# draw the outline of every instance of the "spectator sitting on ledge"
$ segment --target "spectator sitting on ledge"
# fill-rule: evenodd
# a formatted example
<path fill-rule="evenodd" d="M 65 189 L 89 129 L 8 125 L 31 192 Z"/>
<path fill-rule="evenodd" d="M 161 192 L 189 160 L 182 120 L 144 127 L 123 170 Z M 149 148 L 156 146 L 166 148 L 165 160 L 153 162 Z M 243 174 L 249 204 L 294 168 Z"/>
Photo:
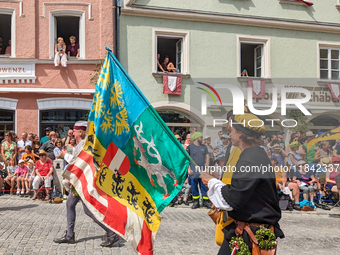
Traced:
<path fill-rule="evenodd" d="M 66 45 L 63 38 L 62 37 L 58 37 L 57 42 L 59 43 L 55 44 L 55 57 L 54 61 L 56 68 L 61 62 L 61 64 L 63 67 L 67 67 L 67 60 L 66 49 Z"/>
<path fill-rule="evenodd" d="M 76 43 L 76 38 L 75 36 L 71 36 L 69 39 L 71 44 L 67 46 L 67 52 L 68 56 L 79 57 L 80 53 L 79 55 L 79 44 Z"/>
<path fill-rule="evenodd" d="M 176 73 L 176 69 L 173 63 L 169 61 L 169 57 L 167 56 L 166 56 L 163 63 L 161 65 L 163 69 L 169 72 L 173 72 Z"/>

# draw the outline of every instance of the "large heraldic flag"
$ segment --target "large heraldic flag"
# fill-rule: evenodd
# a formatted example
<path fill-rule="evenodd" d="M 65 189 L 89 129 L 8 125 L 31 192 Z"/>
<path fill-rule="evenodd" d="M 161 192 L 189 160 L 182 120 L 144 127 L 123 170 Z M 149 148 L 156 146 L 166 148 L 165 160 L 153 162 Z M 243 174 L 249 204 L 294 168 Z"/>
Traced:
<path fill-rule="evenodd" d="M 85 144 L 81 152 L 73 158 L 64 174 L 74 186 L 84 203 L 97 219 L 132 244 L 139 254 L 153 254 L 153 242 L 160 223 L 159 215 L 163 210 L 179 192 L 186 178 L 190 157 L 167 127 L 163 121 L 119 63 L 110 50 L 106 58 L 97 83 L 93 102 L 88 121 L 87 135 Z"/>

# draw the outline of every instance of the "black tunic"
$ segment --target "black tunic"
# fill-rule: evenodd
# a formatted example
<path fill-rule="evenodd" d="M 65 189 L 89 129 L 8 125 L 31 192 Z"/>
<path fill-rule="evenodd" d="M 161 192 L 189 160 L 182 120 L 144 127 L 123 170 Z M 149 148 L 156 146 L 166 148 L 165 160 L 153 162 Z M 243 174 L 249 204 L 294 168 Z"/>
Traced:
<path fill-rule="evenodd" d="M 263 166 L 267 167 L 272 166 L 269 158 L 264 150 L 259 145 L 245 149 L 241 154 L 238 162 L 236 165 L 236 170 L 233 174 L 231 184 L 223 187 L 221 191 L 223 196 L 226 201 L 234 210 L 228 212 L 229 216 L 236 220 L 251 223 L 269 224 L 274 226 L 274 232 L 277 237 L 283 238 L 284 236 L 278 223 L 281 217 L 281 213 L 278 196 L 276 188 L 275 175 L 275 171 L 262 172 Z M 226 255 L 231 254 L 229 246 L 229 242 L 235 234 L 236 225 L 233 223 L 223 229 L 225 239 L 219 251 L 218 255 Z M 251 252 L 251 241 L 245 230 L 242 236 L 244 241 L 249 247 Z M 260 227 L 251 227 L 252 232 L 255 233 Z"/>
<path fill-rule="evenodd" d="M 241 154 L 238 162 L 236 165 L 236 171 L 232 177 L 231 185 L 227 185 L 222 188 L 222 194 L 227 203 L 234 209 L 232 211 L 228 212 L 229 216 L 236 220 L 252 223 L 260 223 L 274 225 L 275 227 L 279 227 L 278 222 L 281 217 L 281 213 L 278 196 L 276 188 L 275 175 L 274 171 L 261 171 L 265 170 L 264 165 L 267 169 L 271 166 L 271 162 L 266 153 L 260 146 L 254 146 L 244 150 Z"/>

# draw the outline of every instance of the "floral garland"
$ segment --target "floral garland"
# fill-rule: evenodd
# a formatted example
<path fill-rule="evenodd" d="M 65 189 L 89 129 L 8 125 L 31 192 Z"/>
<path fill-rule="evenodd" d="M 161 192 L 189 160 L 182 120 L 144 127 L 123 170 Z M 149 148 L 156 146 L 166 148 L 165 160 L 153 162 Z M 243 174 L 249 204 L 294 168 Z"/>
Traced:
<path fill-rule="evenodd" d="M 277 244 L 276 237 L 274 233 L 269 229 L 265 228 L 259 228 L 261 229 L 257 230 L 255 236 L 259 243 L 260 250 L 261 249 L 266 250 L 273 249 Z"/>
<path fill-rule="evenodd" d="M 79 195 L 73 185 L 71 185 L 71 191 L 73 196 L 75 197 L 79 196 Z"/>
<path fill-rule="evenodd" d="M 274 248 L 277 244 L 276 237 L 274 233 L 269 229 L 262 227 L 260 229 L 256 231 L 255 237 L 258 241 L 259 244 L 259 248 L 263 250 L 269 250 Z M 251 255 L 251 253 L 248 246 L 244 241 L 242 237 L 232 237 L 231 241 L 229 243 L 229 247 L 232 251 L 231 255 Z"/>
<path fill-rule="evenodd" d="M 251 255 L 248 245 L 246 244 L 242 238 L 243 237 L 232 237 L 231 241 L 229 243 L 229 248 L 230 248 L 232 252 L 231 254 L 234 255 Z"/>

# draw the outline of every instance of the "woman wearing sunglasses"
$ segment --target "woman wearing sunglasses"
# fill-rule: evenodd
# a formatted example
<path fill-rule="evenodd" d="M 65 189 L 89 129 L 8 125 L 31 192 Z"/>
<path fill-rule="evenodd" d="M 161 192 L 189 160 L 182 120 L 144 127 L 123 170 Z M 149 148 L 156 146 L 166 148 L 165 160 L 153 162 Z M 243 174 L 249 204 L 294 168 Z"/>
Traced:
<path fill-rule="evenodd" d="M 53 179 L 53 166 L 51 161 L 48 157 L 48 153 L 47 152 L 43 150 L 39 150 L 39 160 L 36 162 L 35 167 L 36 175 L 33 181 L 34 197 L 33 195 L 32 200 L 35 200 L 37 197 L 37 191 L 41 182 L 44 181 L 45 187 L 46 196 L 44 200 L 47 201 L 50 199 L 49 192 L 49 188 L 51 188 L 51 182 Z"/>
<path fill-rule="evenodd" d="M 6 160 L 7 163 L 9 163 L 9 159 L 12 157 L 16 158 L 17 154 L 17 146 L 15 141 L 11 132 L 6 132 L 4 141 L 2 143 L 1 149 L 1 153 L 2 157 Z"/>

